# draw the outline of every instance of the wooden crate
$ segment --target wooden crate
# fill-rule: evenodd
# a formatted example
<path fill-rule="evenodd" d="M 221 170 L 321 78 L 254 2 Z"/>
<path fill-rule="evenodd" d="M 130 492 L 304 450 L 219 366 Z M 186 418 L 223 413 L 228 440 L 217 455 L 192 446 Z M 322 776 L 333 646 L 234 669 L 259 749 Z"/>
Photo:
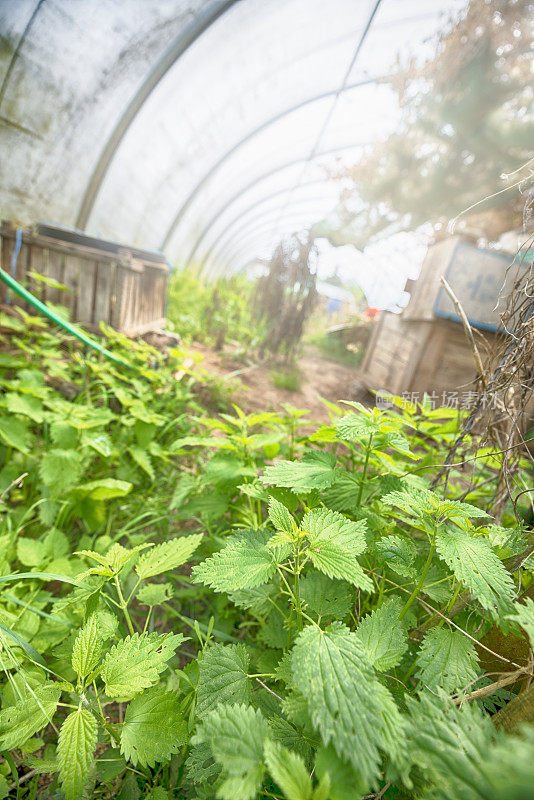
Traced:
<path fill-rule="evenodd" d="M 370 390 L 384 390 L 399 395 L 404 393 L 437 394 L 441 400 L 443 393 L 465 393 L 472 391 L 476 371 L 472 353 L 453 305 L 441 286 L 440 278 L 444 274 L 464 308 L 473 328 L 481 330 L 490 346 L 498 328 L 502 309 L 518 265 L 511 267 L 513 256 L 477 248 L 455 237 L 443 241 L 429 248 L 418 281 L 409 281 L 410 302 L 401 314 L 383 312 L 373 333 L 362 365 L 360 378 Z M 496 307 L 500 292 L 502 296 L 500 304 Z"/>
<path fill-rule="evenodd" d="M 69 309 L 72 321 L 82 324 L 86 329 L 98 331 L 100 321 L 129 336 L 138 336 L 150 330 L 164 327 L 168 272 L 164 257 L 159 254 L 141 251 L 88 237 L 69 231 L 42 226 L 37 232 L 24 231 L 14 277 L 45 302 L 60 303 Z M 16 230 L 5 222 L 0 228 L 0 248 L 2 269 L 12 275 L 11 261 L 15 245 Z M 30 276 L 31 271 L 50 278 L 68 287 L 68 291 L 39 284 Z M 0 303 L 5 302 L 9 291 L 4 283 L 0 280 Z M 22 300 L 10 291 L 11 302 L 25 306 Z"/>

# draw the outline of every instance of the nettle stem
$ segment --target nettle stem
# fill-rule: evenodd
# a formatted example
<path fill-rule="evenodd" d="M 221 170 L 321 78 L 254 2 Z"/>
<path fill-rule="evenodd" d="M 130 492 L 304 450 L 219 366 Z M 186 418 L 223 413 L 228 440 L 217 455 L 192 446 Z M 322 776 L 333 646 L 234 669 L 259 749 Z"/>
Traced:
<path fill-rule="evenodd" d="M 357 507 L 360 507 L 361 502 L 366 479 L 369 459 L 371 450 L 371 446 L 373 438 L 372 432 L 369 437 L 369 440 L 367 445 L 365 458 L 359 490 L 357 499 L 356 503 Z"/>
<path fill-rule="evenodd" d="M 119 604 L 123 612 L 129 631 L 132 636 L 134 635 L 134 630 L 133 626 L 127 607 L 127 603 L 124 598 L 120 584 L 119 578 L 117 574 L 114 577 L 118 596 L 119 600 Z"/>
<path fill-rule="evenodd" d="M 409 609 L 419 594 L 424 584 L 425 579 L 428 573 L 435 551 L 436 546 L 435 541 L 435 536 L 434 536 L 420 579 L 407 601 L 400 614 L 399 619 L 403 619 Z"/>
<path fill-rule="evenodd" d="M 294 581 L 295 589 L 295 608 L 297 616 L 297 626 L 299 631 L 302 631 L 303 627 L 302 609 L 301 605 L 299 576 L 300 570 L 300 556 L 299 547 L 297 546 L 295 566 L 295 577 Z"/>

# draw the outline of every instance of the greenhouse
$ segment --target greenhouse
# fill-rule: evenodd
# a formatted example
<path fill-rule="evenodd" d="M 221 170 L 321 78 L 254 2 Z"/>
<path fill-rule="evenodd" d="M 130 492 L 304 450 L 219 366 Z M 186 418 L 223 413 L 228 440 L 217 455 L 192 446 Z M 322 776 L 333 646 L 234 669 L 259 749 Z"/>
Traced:
<path fill-rule="evenodd" d="M 0 797 L 21 800 L 534 800 L 534 4 L 526 0 L 0 0 Z"/>

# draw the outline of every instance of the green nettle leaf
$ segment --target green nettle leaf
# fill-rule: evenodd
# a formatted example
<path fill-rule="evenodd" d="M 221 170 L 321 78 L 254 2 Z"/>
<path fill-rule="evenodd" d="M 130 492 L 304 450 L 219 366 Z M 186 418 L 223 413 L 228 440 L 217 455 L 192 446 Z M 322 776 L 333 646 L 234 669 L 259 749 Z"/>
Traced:
<path fill-rule="evenodd" d="M 302 520 L 301 527 L 307 535 L 309 542 L 309 556 L 314 566 L 329 577 L 343 579 L 368 592 L 373 592 L 373 585 L 371 580 L 363 571 L 355 557 L 366 549 L 366 543 L 364 533 L 366 526 L 365 520 L 353 522 L 339 513 L 328 509 L 316 509 L 307 513 Z"/>
<path fill-rule="evenodd" d="M 0 417 L 0 439 L 8 446 L 25 453 L 29 452 L 30 435 L 23 421 L 13 416 Z"/>
<path fill-rule="evenodd" d="M 363 618 L 355 632 L 362 642 L 367 652 L 370 663 L 379 671 L 386 671 L 396 666 L 400 663 L 408 645 L 406 632 L 405 628 L 399 620 L 402 604 L 398 598 L 393 598 L 385 600 L 381 606 Z"/>
<path fill-rule="evenodd" d="M 265 763 L 273 779 L 282 790 L 287 800 L 311 800 L 312 794 L 312 781 L 304 762 L 300 756 L 278 743 L 267 740 L 264 747 Z"/>
<path fill-rule="evenodd" d="M 476 704 L 464 703 L 460 710 L 447 699 L 426 692 L 417 699 L 407 697 L 407 705 L 410 716 L 408 732 L 410 757 L 427 779 L 439 788 L 439 792 L 425 795 L 450 800 L 499 800 L 528 797 L 523 794 L 494 793 L 491 789 L 482 766 L 490 753 L 495 735 L 495 729 L 489 717 L 484 715 Z M 508 784 L 517 765 L 505 772 L 505 779 Z M 516 755 L 517 751 L 514 747 L 511 752 Z"/>
<path fill-rule="evenodd" d="M 50 682 L 32 689 L 28 689 L 15 705 L 4 708 L 0 713 L 0 750 L 12 750 L 23 744 L 35 733 L 50 723 L 55 712 L 61 692 L 61 688 Z"/>
<path fill-rule="evenodd" d="M 163 543 L 153 548 L 149 551 L 141 555 L 136 565 L 135 570 L 139 578 L 143 580 L 173 569 L 185 563 L 197 548 L 202 540 L 203 534 L 179 537 Z"/>
<path fill-rule="evenodd" d="M 276 551 L 267 549 L 265 545 L 269 537 L 269 533 L 257 531 L 250 531 L 241 533 L 231 538 L 228 544 L 220 551 L 192 569 L 192 573 L 196 581 L 212 587 L 215 591 L 224 592 L 257 587 L 267 582 L 275 574 L 277 566 Z"/>
<path fill-rule="evenodd" d="M 47 560 L 47 551 L 44 542 L 23 537 L 19 537 L 17 540 L 17 557 L 20 562 L 26 566 L 37 566 L 43 563 L 43 561 Z"/>
<path fill-rule="evenodd" d="M 269 727 L 260 710 L 256 710 L 248 705 L 221 705 L 206 716 L 201 722 L 197 733 L 192 742 L 196 745 L 208 743 L 213 757 L 223 768 L 223 781 L 218 788 L 217 797 L 223 800 L 253 800 L 261 787 L 264 771 L 262 759 L 263 755 L 263 745 L 269 734 Z"/>
<path fill-rule="evenodd" d="M 155 478 L 155 473 L 149 453 L 144 449 L 138 446 L 133 446 L 127 449 L 128 451 L 137 465 L 149 476 L 153 482 Z"/>
<path fill-rule="evenodd" d="M 279 487 L 287 487 L 299 494 L 311 492 L 315 489 L 320 490 L 331 486 L 335 479 L 335 469 L 336 459 L 334 455 L 317 451 L 313 451 L 306 454 L 301 461 L 280 461 L 266 468 L 261 480 L 264 484 L 273 484 Z"/>
<path fill-rule="evenodd" d="M 534 650 L 534 601 L 528 597 L 521 602 L 514 603 L 515 614 L 509 615 L 508 618 L 513 620 L 519 624 L 524 630 L 529 638 L 531 646 Z"/>
<path fill-rule="evenodd" d="M 35 423 L 39 424 L 44 420 L 44 415 L 41 402 L 38 398 L 13 392 L 7 392 L 4 397 L 4 402 L 6 407 L 9 412 L 18 414 L 29 417 Z"/>
<path fill-rule="evenodd" d="M 485 609 L 492 610 L 496 608 L 501 614 L 511 611 L 515 588 L 512 578 L 492 549 L 488 540 L 483 536 L 477 536 L 458 528 L 449 528 L 439 531 L 436 540 L 436 549 L 438 554 L 454 573 L 458 581 L 468 588 Z"/>
<path fill-rule="evenodd" d="M 93 500 L 108 500 L 117 497 L 122 497 L 128 494 L 132 488 L 133 484 L 129 482 L 110 478 L 97 480 L 75 486 L 75 494 L 84 497 L 89 497 Z"/>
<path fill-rule="evenodd" d="M 134 766 L 153 767 L 155 763 L 165 761 L 187 741 L 187 725 L 180 709 L 180 700 L 177 693 L 165 691 L 158 686 L 138 694 L 127 707 L 121 733 L 121 752 Z"/>
<path fill-rule="evenodd" d="M 184 639 L 182 634 L 168 634 L 162 635 L 155 633 L 136 634 L 128 636 L 112 648 L 107 654 L 100 669 L 100 674 L 104 683 L 107 696 L 113 699 L 124 701 L 129 700 L 144 689 L 149 688 L 157 682 L 160 674 L 166 667 L 167 661 L 173 656 L 174 652 Z"/>
<path fill-rule="evenodd" d="M 250 688 L 247 673 L 249 662 L 249 657 L 244 645 L 224 645 L 216 644 L 207 649 L 199 665 L 199 675 L 197 687 L 197 697 L 196 712 L 199 717 L 203 717 L 222 703 L 239 702 L 248 703 L 250 699 Z"/>
<path fill-rule="evenodd" d="M 81 455 L 75 450 L 67 450 L 56 448 L 50 450 L 44 454 L 41 460 L 39 468 L 40 477 L 44 484 L 50 488 L 55 496 L 59 496 L 70 487 L 77 482 L 81 474 L 82 468 L 82 462 Z"/>
<path fill-rule="evenodd" d="M 375 420 L 368 418 L 364 413 L 357 414 L 350 412 L 344 416 L 336 423 L 335 428 L 337 436 L 342 439 L 349 441 L 363 441 L 366 445 L 370 436 L 379 433 L 381 428 L 379 420 Z"/>
<path fill-rule="evenodd" d="M 99 663 L 101 658 L 103 645 L 103 640 L 100 634 L 100 621 L 99 614 L 93 613 L 85 623 L 83 627 L 80 631 L 74 643 L 72 653 L 72 665 L 79 678 L 84 679 L 90 675 L 95 669 Z"/>
<path fill-rule="evenodd" d="M 205 742 L 191 747 L 189 755 L 186 761 L 187 778 L 195 784 L 202 783 L 208 780 L 212 780 L 221 772 L 221 766 L 214 762 L 210 746 Z"/>
<path fill-rule="evenodd" d="M 416 676 L 425 685 L 431 687 L 441 686 L 445 692 L 450 693 L 466 688 L 478 675 L 478 659 L 474 643 L 459 631 L 455 631 L 444 627 L 429 629 L 424 638 L 417 659 L 417 669 Z"/>
<path fill-rule="evenodd" d="M 353 606 L 355 592 L 353 587 L 345 581 L 330 578 L 322 573 L 311 572 L 300 580 L 300 592 L 301 598 L 311 610 L 323 617 L 328 617 L 340 620 L 348 614 Z"/>
<path fill-rule="evenodd" d="M 414 564 L 417 553 L 415 543 L 410 539 L 397 535 L 392 535 L 383 538 L 376 542 L 375 548 L 381 560 L 396 573 L 404 577 L 415 577 L 417 571 Z"/>
<path fill-rule="evenodd" d="M 146 584 L 137 591 L 136 596 L 139 603 L 150 606 L 162 605 L 172 599 L 173 595 L 173 587 L 171 583 L 165 582 L 167 583 L 150 583 Z"/>
<path fill-rule="evenodd" d="M 319 731 L 325 745 L 331 742 L 339 756 L 349 761 L 360 774 L 365 785 L 369 785 L 378 777 L 380 770 L 380 749 L 394 754 L 396 745 L 403 737 L 401 717 L 388 691 L 380 683 L 369 661 L 367 652 L 358 635 L 340 623 L 333 623 L 325 632 L 314 626 L 308 626 L 300 634 L 293 649 L 292 668 L 296 687 L 306 700 L 313 724 Z"/>
<path fill-rule="evenodd" d="M 271 496 L 268 509 L 269 518 L 274 527 L 278 531 L 283 531 L 290 534 L 293 532 L 293 523 L 292 518 L 287 508 L 280 502 Z"/>
<path fill-rule="evenodd" d="M 58 740 L 57 757 L 59 768 L 60 779 L 66 800 L 78 800 L 82 797 L 94 760 L 94 754 L 97 738 L 97 725 L 96 720 L 90 710 L 80 707 L 66 718 L 60 730 Z"/>

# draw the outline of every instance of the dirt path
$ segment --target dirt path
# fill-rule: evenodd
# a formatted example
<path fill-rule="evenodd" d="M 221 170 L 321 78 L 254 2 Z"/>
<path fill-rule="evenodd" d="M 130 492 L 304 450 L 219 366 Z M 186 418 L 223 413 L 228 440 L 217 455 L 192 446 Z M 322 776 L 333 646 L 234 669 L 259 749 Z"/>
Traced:
<path fill-rule="evenodd" d="M 270 377 L 272 366 L 265 364 L 252 367 L 242 366 L 242 373 L 231 379 L 234 386 L 239 387 L 236 400 L 247 412 L 279 409 L 285 402 L 299 408 L 308 409 L 312 418 L 318 421 L 328 421 L 328 411 L 321 401 L 321 397 L 331 402 L 342 400 L 356 400 L 367 402 L 369 398 L 358 378 L 357 370 L 348 366 L 322 358 L 313 348 L 306 348 L 303 356 L 297 364 L 302 375 L 299 390 L 291 391 L 274 387 Z M 225 377 L 240 369 L 228 361 L 228 356 L 201 345 L 193 345 L 190 349 L 204 357 L 200 367 L 217 376 Z"/>

